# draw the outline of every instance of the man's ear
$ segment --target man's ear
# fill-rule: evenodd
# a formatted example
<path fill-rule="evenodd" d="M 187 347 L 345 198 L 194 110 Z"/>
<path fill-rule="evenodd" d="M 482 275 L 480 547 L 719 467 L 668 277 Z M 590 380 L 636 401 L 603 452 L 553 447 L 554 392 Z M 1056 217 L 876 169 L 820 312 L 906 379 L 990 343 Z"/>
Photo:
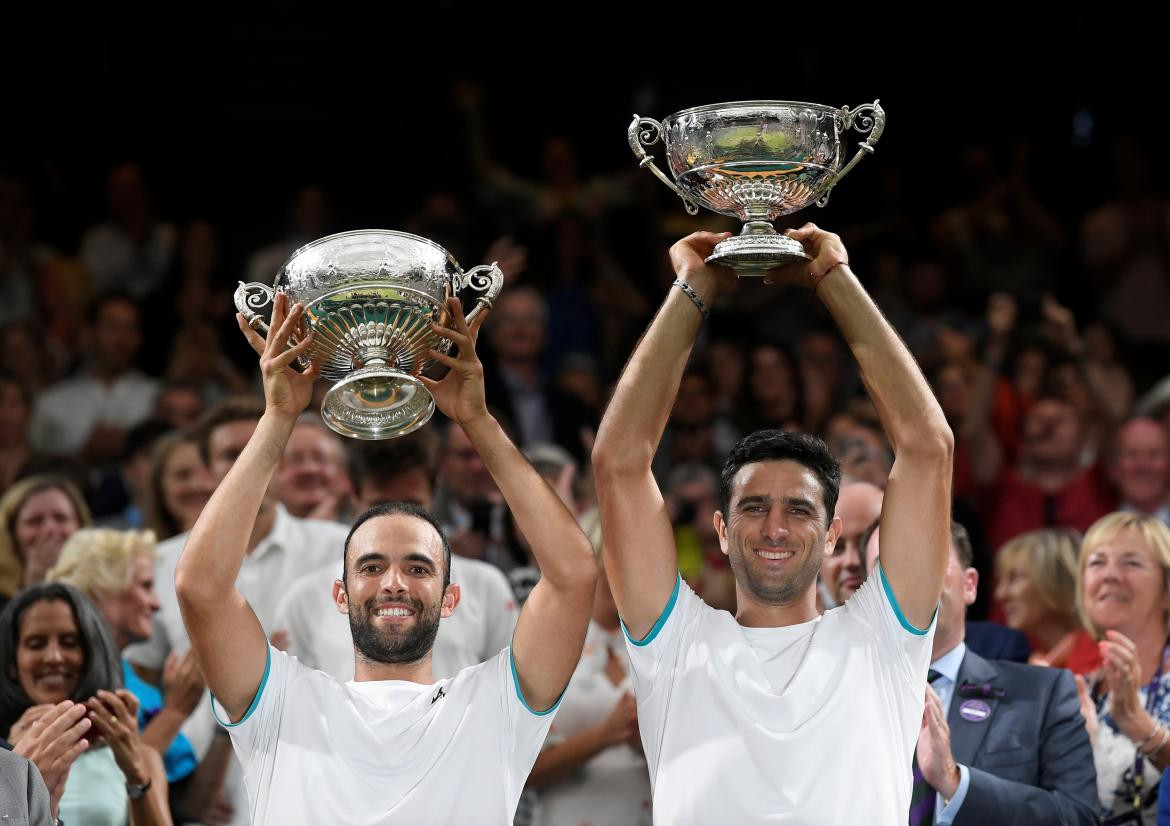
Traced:
<path fill-rule="evenodd" d="M 440 618 L 446 618 L 451 616 L 461 599 L 461 589 L 459 584 L 452 583 L 447 586 L 443 596 Z"/>
<path fill-rule="evenodd" d="M 728 553 L 727 527 L 722 510 L 716 510 L 713 514 L 713 522 L 717 535 L 722 553 L 726 556 Z"/>
<path fill-rule="evenodd" d="M 965 569 L 964 573 L 963 594 L 964 604 L 968 606 L 972 605 L 975 601 L 977 594 L 979 574 L 975 567 Z"/>
<path fill-rule="evenodd" d="M 824 556 L 831 556 L 843 530 L 843 523 L 841 519 L 835 516 L 830 523 L 828 531 L 826 533 L 826 543 L 824 551 Z"/>
<path fill-rule="evenodd" d="M 336 580 L 333 584 L 333 597 L 335 605 L 340 614 L 348 614 L 348 596 L 345 584 L 340 580 Z"/>

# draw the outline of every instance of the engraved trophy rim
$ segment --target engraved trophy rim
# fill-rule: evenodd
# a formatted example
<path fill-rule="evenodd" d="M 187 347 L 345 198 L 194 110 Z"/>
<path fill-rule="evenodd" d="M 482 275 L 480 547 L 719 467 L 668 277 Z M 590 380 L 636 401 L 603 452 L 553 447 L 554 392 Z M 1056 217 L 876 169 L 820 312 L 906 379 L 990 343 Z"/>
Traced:
<path fill-rule="evenodd" d="M 801 101 L 762 99 L 755 99 L 707 104 L 691 107 L 676 111 L 661 120 L 664 125 L 686 115 L 697 114 L 703 114 L 720 111 L 732 108 L 804 108 L 816 110 L 826 113 L 839 114 L 842 110 L 838 107 Z"/>
<path fill-rule="evenodd" d="M 305 253 L 341 239 L 365 236 L 387 236 L 419 242 L 443 254 L 456 269 L 463 271 L 461 267 L 450 251 L 430 239 L 406 231 L 372 228 L 349 230 L 335 233 L 315 239 L 294 250 L 281 265 L 277 272 L 276 278 L 278 282 L 289 266 L 294 260 Z"/>

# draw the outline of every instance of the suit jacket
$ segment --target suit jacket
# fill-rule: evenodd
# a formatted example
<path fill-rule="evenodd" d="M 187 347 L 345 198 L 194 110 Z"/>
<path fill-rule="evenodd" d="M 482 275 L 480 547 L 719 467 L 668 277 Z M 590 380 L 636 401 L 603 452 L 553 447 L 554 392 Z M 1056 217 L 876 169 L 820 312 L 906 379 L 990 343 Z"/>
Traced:
<path fill-rule="evenodd" d="M 1095 771 L 1091 747 L 1080 711 L 1078 696 L 1071 671 L 987 660 L 968 650 L 961 664 L 948 715 L 954 760 L 969 768 L 970 782 L 964 802 L 954 821 L 954 825 L 1061 824 L 1096 824 L 1098 807 Z M 979 699 L 991 709 L 984 719 L 968 720 L 961 715 L 963 703 Z M 986 695 L 960 691 L 965 682 L 990 687 Z"/>
<path fill-rule="evenodd" d="M 965 640 L 969 650 L 988 660 L 1004 660 L 1026 664 L 1031 653 L 1027 637 L 1018 631 L 996 623 L 970 620 L 966 624 Z"/>
<path fill-rule="evenodd" d="M 27 823 L 33 826 L 45 826 L 52 823 L 49 793 L 39 771 L 28 760 L 5 749 L 0 749 L 0 819 L 13 823 Z"/>

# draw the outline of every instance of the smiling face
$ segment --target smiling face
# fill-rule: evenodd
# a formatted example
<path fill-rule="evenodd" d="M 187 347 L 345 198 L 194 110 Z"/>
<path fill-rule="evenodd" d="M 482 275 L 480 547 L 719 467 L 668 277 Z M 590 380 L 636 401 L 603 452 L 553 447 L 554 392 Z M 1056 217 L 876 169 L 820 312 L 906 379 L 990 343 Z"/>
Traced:
<path fill-rule="evenodd" d="M 120 648 L 132 643 L 149 640 L 152 635 L 152 617 L 161 607 L 154 589 L 153 562 L 149 555 L 140 554 L 131 559 L 131 582 L 124 592 L 112 597 L 96 596 L 95 603 L 112 630 Z"/>
<path fill-rule="evenodd" d="M 1037 589 L 1032 566 L 1024 555 L 1020 554 L 1003 564 L 995 589 L 995 597 L 1002 605 L 1007 626 L 1027 634 L 1033 634 L 1035 630 L 1049 624 L 1065 622 L 1065 617 L 1050 609 Z"/>
<path fill-rule="evenodd" d="M 80 527 L 80 520 L 69 496 L 59 488 L 48 488 L 29 495 L 19 510 L 14 521 L 14 536 L 18 553 L 27 559 L 27 551 L 35 547 L 53 546 L 58 550 L 68 537 Z"/>
<path fill-rule="evenodd" d="M 841 519 L 842 528 L 831 555 L 824 560 L 822 571 L 822 579 L 838 605 L 843 604 L 861 585 L 864 579 L 862 571 L 861 537 L 881 514 L 883 491 L 875 485 L 865 482 L 854 482 L 841 487 L 835 514 Z"/>
<path fill-rule="evenodd" d="M 772 460 L 747 464 L 740 468 L 732 481 L 727 514 L 716 512 L 715 523 L 722 551 L 728 556 L 740 593 L 762 603 L 778 605 L 795 601 L 812 590 L 824 556 L 836 541 L 840 532 L 840 523 L 835 521 L 827 530 L 821 483 L 812 470 L 792 460 Z"/>
<path fill-rule="evenodd" d="M 21 618 L 16 653 L 17 677 L 20 685 L 33 704 L 56 703 L 70 698 L 76 689 L 85 666 L 85 656 L 80 633 L 71 606 L 63 600 L 41 600 L 28 607 Z"/>
<path fill-rule="evenodd" d="M 1126 527 L 1088 551 L 1082 563 L 1083 607 L 1086 615 L 1097 629 L 1118 631 L 1135 640 L 1142 630 L 1153 624 L 1162 628 L 1168 605 L 1164 570 L 1157 561 L 1143 532 L 1135 527 Z"/>
<path fill-rule="evenodd" d="M 353 533 L 346 556 L 346 581 L 335 583 L 334 596 L 339 610 L 348 614 L 355 647 L 360 657 L 376 663 L 405 663 L 419 661 L 431 651 L 441 617 L 449 616 L 458 600 L 458 585 L 443 587 L 445 568 L 443 543 L 434 528 L 424 520 L 406 513 L 370 518 Z"/>
<path fill-rule="evenodd" d="M 214 483 L 199 454 L 197 446 L 194 442 L 181 442 L 174 447 L 166 457 L 161 475 L 161 489 L 164 506 L 182 531 L 190 531 L 214 490 Z"/>

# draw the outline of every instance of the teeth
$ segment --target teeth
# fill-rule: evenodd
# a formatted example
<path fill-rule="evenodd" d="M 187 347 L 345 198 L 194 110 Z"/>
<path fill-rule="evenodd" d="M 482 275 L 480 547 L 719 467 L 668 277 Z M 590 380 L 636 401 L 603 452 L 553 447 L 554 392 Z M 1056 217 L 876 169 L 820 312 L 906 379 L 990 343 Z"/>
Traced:
<path fill-rule="evenodd" d="M 771 552 L 760 549 L 756 551 L 763 558 L 771 560 L 776 560 L 787 559 L 794 555 L 794 552 Z"/>
<path fill-rule="evenodd" d="M 411 610 L 406 608 L 396 607 L 397 608 L 379 609 L 376 613 L 377 616 L 392 617 L 402 617 L 409 616 L 413 614 Z"/>

